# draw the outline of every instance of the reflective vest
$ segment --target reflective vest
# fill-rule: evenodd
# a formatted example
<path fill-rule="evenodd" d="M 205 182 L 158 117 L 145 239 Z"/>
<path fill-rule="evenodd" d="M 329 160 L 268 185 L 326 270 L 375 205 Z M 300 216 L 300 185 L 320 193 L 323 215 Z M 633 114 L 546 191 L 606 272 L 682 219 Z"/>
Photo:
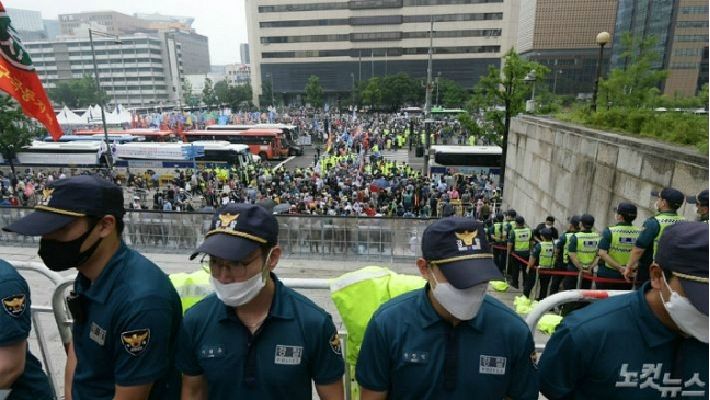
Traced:
<path fill-rule="evenodd" d="M 685 218 L 676 214 L 670 214 L 662 213 L 653 217 L 657 220 L 660 226 L 659 231 L 654 240 L 653 253 L 654 258 L 657 251 L 660 238 L 664 231 L 667 227 L 673 225 L 678 222 L 686 220 Z"/>
<path fill-rule="evenodd" d="M 577 241 L 577 250 L 576 252 L 577 258 L 582 265 L 590 265 L 594 260 L 597 254 L 598 247 L 598 243 L 600 239 L 600 235 L 596 232 L 577 232 L 575 234 Z"/>
<path fill-rule="evenodd" d="M 180 297 L 182 306 L 183 313 L 199 301 L 213 292 L 213 289 L 209 282 L 209 273 L 202 269 L 192 273 L 177 273 L 168 275 L 170 280 Z"/>
<path fill-rule="evenodd" d="M 630 254 L 640 233 L 641 229 L 639 227 L 626 225 L 618 225 L 613 227 L 609 227 L 611 234 L 611 241 L 608 253 L 611 258 L 621 265 L 626 265 L 630 257 Z"/>
<path fill-rule="evenodd" d="M 493 232 L 492 237 L 494 241 L 498 242 L 502 242 L 504 239 L 503 223 L 501 222 L 497 222 L 493 224 Z"/>
<path fill-rule="evenodd" d="M 554 265 L 554 243 L 550 241 L 539 242 L 540 248 L 540 252 L 539 256 L 538 263 L 539 268 L 552 268 Z"/>
<path fill-rule="evenodd" d="M 530 249 L 531 230 L 526 227 L 521 228 L 513 228 L 514 246 L 514 252 L 522 252 L 529 251 Z"/>
<path fill-rule="evenodd" d="M 563 249 L 563 263 L 568 265 L 569 261 L 569 247 L 570 241 L 572 236 L 575 235 L 575 232 L 565 232 L 564 237 L 565 237 L 565 241 Z"/>

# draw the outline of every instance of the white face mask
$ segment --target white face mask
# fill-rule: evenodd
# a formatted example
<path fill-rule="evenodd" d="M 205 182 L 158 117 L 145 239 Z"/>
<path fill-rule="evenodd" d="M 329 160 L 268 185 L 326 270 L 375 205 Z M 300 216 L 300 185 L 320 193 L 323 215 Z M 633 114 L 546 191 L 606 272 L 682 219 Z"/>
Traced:
<path fill-rule="evenodd" d="M 222 284 L 212 276 L 210 276 L 210 282 L 214 289 L 217 297 L 228 306 L 233 307 L 238 307 L 246 304 L 259 294 L 261 290 L 265 285 L 265 280 L 262 273 L 259 273 L 243 282 L 235 282 L 227 284 Z"/>
<path fill-rule="evenodd" d="M 703 314 L 693 306 L 687 298 L 680 295 L 671 289 L 667 283 L 664 275 L 664 282 L 671 292 L 670 300 L 667 303 L 663 298 L 663 294 L 659 290 L 659 294 L 666 310 L 678 328 L 683 332 L 693 337 L 702 342 L 707 344 L 709 340 L 708 333 L 708 316 Z"/>
<path fill-rule="evenodd" d="M 484 282 L 466 289 L 459 289 L 455 288 L 449 283 L 439 283 L 432 271 L 432 276 L 436 284 L 432 290 L 432 294 L 441 305 L 453 316 L 459 320 L 465 321 L 475 318 L 481 306 L 487 290 L 488 282 Z"/>

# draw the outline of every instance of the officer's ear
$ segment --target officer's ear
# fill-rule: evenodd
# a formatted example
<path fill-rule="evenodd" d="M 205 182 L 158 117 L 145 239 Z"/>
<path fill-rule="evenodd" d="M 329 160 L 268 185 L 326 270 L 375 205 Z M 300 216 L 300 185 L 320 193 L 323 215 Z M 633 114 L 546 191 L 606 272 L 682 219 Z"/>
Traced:
<path fill-rule="evenodd" d="M 282 249 L 278 246 L 280 245 L 276 245 L 273 247 L 267 252 L 268 258 L 266 267 L 271 271 L 275 268 L 278 263 L 279 260 L 282 253 Z"/>
<path fill-rule="evenodd" d="M 106 215 L 100 219 L 97 225 L 99 231 L 99 235 L 101 238 L 105 238 L 112 234 L 112 233 L 116 231 L 116 220 L 115 216 L 111 215 Z"/>
<path fill-rule="evenodd" d="M 422 277 L 428 280 L 431 273 L 431 271 L 428 267 L 428 263 L 425 259 L 420 257 L 416 261 L 416 265 L 418 266 L 420 274 Z"/>
<path fill-rule="evenodd" d="M 654 262 L 649 266 L 649 270 L 650 282 L 653 289 L 661 290 L 665 287 L 664 283 L 663 270 L 659 265 Z"/>

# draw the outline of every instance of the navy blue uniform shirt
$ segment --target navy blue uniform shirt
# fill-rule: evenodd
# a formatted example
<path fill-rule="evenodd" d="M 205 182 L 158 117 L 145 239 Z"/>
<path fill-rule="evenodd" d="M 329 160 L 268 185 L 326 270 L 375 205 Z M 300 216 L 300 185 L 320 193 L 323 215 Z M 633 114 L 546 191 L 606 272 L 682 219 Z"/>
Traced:
<path fill-rule="evenodd" d="M 0 347 L 11 346 L 27 339 L 31 328 L 31 303 L 29 287 L 23 277 L 7 262 L 0 260 L 0 301 L 2 305 L 0 312 Z M 30 352 L 28 347 L 26 354 L 24 372 L 14 382 L 10 388 L 12 392 L 7 400 L 49 400 L 53 398 L 48 379 L 44 373 L 40 363 Z"/>
<path fill-rule="evenodd" d="M 455 327 L 436 313 L 428 297 L 428 285 L 424 288 L 415 290 L 392 299 L 379 308 L 368 324 L 356 366 L 356 378 L 360 385 L 373 391 L 388 391 L 388 399 L 492 399 L 499 400 L 507 396 L 514 399 L 538 399 L 537 371 L 534 366 L 534 344 L 531 334 L 523 320 L 510 309 L 491 296 L 486 296 L 476 317 L 468 321 L 462 321 Z"/>
<path fill-rule="evenodd" d="M 177 366 L 184 375 L 195 376 L 203 375 L 207 383 L 209 399 L 295 399 L 310 400 L 312 396 L 312 380 L 317 385 L 329 385 L 342 378 L 345 370 L 339 340 L 330 315 L 310 300 L 284 285 L 272 274 L 275 285 L 275 292 L 271 307 L 263 324 L 253 335 L 243 324 L 236 314 L 235 309 L 227 306 L 213 294 L 200 301 L 186 312 L 177 355 Z"/>
<path fill-rule="evenodd" d="M 179 394 L 179 376 L 174 366 L 174 352 L 182 316 L 181 302 L 167 275 L 157 266 L 140 254 L 122 243 L 93 284 L 83 274 L 78 274 L 74 289 L 83 300 L 87 318 L 83 323 L 75 323 L 72 330 L 74 347 L 78 360 L 73 381 L 72 392 L 73 400 L 90 400 L 113 399 L 116 386 L 137 386 L 153 382 L 150 399 L 175 399 Z"/>
<path fill-rule="evenodd" d="M 546 345 L 539 364 L 541 392 L 551 400 L 567 398 L 596 400 L 600 399 L 639 400 L 667 398 L 708 398 L 708 345 L 691 338 L 685 338 L 663 325 L 650 309 L 645 295 L 651 288 L 647 282 L 637 291 L 603 300 L 576 311 L 564 319 Z"/>

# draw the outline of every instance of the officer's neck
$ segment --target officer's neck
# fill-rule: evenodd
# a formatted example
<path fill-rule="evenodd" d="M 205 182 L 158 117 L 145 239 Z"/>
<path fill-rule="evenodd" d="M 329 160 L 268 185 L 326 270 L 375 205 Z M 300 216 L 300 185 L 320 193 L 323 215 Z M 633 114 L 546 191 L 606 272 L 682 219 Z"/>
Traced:
<path fill-rule="evenodd" d="M 120 241 L 116 235 L 112 234 L 102 239 L 103 240 L 89 260 L 76 269 L 93 283 L 101 274 L 103 270 L 120 246 Z"/>
<path fill-rule="evenodd" d="M 668 312 L 664 306 L 658 290 L 651 288 L 646 292 L 644 296 L 651 310 L 657 319 L 665 326 L 672 331 L 676 332 L 680 332 L 680 331 L 675 323 L 671 318 Z"/>

